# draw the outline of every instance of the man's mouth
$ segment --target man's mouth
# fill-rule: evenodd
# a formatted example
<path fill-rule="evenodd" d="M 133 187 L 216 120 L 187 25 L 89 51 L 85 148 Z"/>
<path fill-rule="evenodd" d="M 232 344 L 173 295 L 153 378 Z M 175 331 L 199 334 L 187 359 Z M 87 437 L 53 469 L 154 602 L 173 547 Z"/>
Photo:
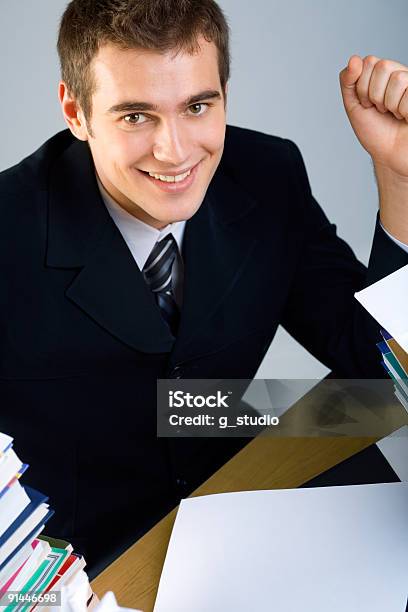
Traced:
<path fill-rule="evenodd" d="M 181 172 L 168 174 L 162 174 L 151 171 L 140 170 L 148 180 L 163 191 L 168 193 L 177 194 L 182 192 L 189 188 L 193 184 L 200 162 L 186 170 Z"/>
<path fill-rule="evenodd" d="M 176 175 L 167 175 L 157 174 L 152 172 L 148 172 L 149 176 L 161 181 L 170 183 L 177 182 L 175 183 L 180 182 L 182 181 L 190 175 L 191 171 L 191 169 L 183 173 Z"/>

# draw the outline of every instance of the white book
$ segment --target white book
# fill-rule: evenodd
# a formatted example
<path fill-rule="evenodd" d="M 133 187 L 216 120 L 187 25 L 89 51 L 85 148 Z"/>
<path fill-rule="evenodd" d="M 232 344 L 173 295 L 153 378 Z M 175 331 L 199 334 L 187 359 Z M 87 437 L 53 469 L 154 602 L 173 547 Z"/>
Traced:
<path fill-rule="evenodd" d="M 33 550 L 30 541 L 21 548 L 16 555 L 15 554 L 0 572 L 0 588 L 5 584 L 23 563 L 28 559 L 31 554 Z"/>
<path fill-rule="evenodd" d="M 8 588 L 8 590 L 16 591 L 20 591 L 29 579 L 36 571 L 40 565 L 47 556 L 50 551 L 50 545 L 46 542 L 39 539 L 38 543 L 25 564 L 14 580 Z"/>
<path fill-rule="evenodd" d="M 23 464 L 17 456 L 13 449 L 9 448 L 0 458 L 0 493 L 4 489 L 17 474 L 22 467 Z"/>
<path fill-rule="evenodd" d="M 0 432 L 0 456 L 2 455 L 7 448 L 11 446 L 13 439 L 13 438 L 9 436 L 4 433 Z"/>
<path fill-rule="evenodd" d="M 77 559 L 54 585 L 51 590 L 54 591 L 58 591 L 64 586 L 68 585 L 74 579 L 76 574 L 84 569 L 86 565 L 85 559 L 82 557 Z"/>
<path fill-rule="evenodd" d="M 49 505 L 42 502 L 34 511 L 14 532 L 0 548 L 0 566 L 9 556 L 42 520 L 48 513 L 49 509 Z"/>
<path fill-rule="evenodd" d="M 30 503 L 30 499 L 26 492 L 17 479 L 12 485 L 0 498 L 0 538 L 4 533 Z"/>

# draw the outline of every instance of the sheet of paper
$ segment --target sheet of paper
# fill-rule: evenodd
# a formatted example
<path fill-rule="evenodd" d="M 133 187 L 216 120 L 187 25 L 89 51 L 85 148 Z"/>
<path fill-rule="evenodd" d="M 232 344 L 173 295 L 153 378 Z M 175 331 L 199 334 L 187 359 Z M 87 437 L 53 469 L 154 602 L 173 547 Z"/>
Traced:
<path fill-rule="evenodd" d="M 356 298 L 368 311 L 390 334 L 397 342 L 404 351 L 408 353 L 408 312 L 407 307 L 408 285 L 408 265 L 407 265 L 363 290 L 355 294 Z"/>
<path fill-rule="evenodd" d="M 246 492 L 214 495 L 183 500 L 179 509 L 165 561 L 154 611 L 201 612 L 246 612 L 251 609 L 260 612 L 297 612 L 301 610 L 319 612 L 401 612 L 405 609 L 408 587 L 408 483 L 392 483 L 341 487 Z"/>
<path fill-rule="evenodd" d="M 408 426 L 405 426 L 378 442 L 377 445 L 399 478 L 403 481 L 408 482 Z M 408 594 L 408 586 L 407 588 L 407 596 Z"/>
<path fill-rule="evenodd" d="M 405 395 L 405 394 L 402 393 L 402 390 L 395 387 L 394 393 L 397 398 L 406 410 L 408 413 L 408 401 Z"/>

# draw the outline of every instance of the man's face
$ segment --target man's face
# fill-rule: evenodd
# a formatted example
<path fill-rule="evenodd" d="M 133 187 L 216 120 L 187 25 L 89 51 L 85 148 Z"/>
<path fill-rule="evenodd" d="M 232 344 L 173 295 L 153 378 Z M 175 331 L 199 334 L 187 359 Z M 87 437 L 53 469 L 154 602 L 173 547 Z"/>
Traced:
<path fill-rule="evenodd" d="M 221 158 L 225 134 L 225 101 L 220 82 L 216 46 L 200 38 L 200 50 L 194 54 L 169 52 L 165 54 L 139 49 L 123 50 L 111 44 L 101 47 L 92 65 L 96 81 L 96 90 L 92 98 L 92 115 L 90 119 L 88 140 L 98 175 L 105 188 L 122 207 L 139 219 L 155 227 L 163 227 L 169 223 L 190 218 L 198 209 Z"/>

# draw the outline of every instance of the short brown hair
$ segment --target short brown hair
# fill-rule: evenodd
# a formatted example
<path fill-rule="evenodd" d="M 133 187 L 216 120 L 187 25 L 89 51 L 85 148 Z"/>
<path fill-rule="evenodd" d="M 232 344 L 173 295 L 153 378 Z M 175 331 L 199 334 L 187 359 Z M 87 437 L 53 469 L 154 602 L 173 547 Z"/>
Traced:
<path fill-rule="evenodd" d="M 197 39 L 201 35 L 209 42 L 214 42 L 218 51 L 219 72 L 221 85 L 224 90 L 229 77 L 230 67 L 229 42 L 229 30 L 224 14 L 214 0 L 72 0 L 68 5 L 62 17 L 57 45 L 61 66 L 61 74 L 70 94 L 77 100 L 86 118 L 90 118 L 92 111 L 92 96 L 96 86 L 91 69 L 91 62 L 102 45 L 112 43 L 124 49 L 141 48 L 165 52 L 173 50 L 177 52 L 182 50 L 192 53 L 197 50 Z"/>

